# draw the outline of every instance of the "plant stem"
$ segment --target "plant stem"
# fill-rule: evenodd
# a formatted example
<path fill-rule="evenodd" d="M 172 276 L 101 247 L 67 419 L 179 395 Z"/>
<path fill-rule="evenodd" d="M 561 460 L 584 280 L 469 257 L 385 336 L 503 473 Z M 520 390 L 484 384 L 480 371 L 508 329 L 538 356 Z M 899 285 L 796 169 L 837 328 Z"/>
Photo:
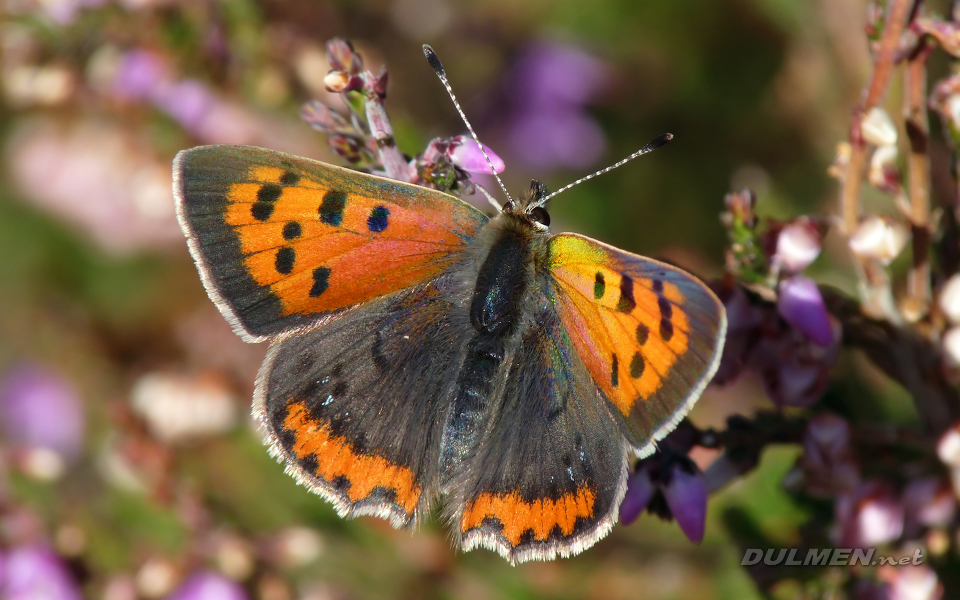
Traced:
<path fill-rule="evenodd" d="M 930 169 L 928 153 L 929 126 L 927 112 L 926 68 L 927 60 L 935 47 L 924 39 L 917 49 L 909 58 L 905 75 L 906 100 L 905 111 L 905 124 L 910 144 L 910 153 L 908 161 L 908 173 L 913 261 L 908 277 L 906 302 L 909 310 L 903 311 L 909 320 L 919 320 L 927 313 L 931 297 L 930 278 Z"/>
<path fill-rule="evenodd" d="M 851 235 L 859 223 L 860 203 L 860 194 L 862 182 L 862 175 L 866 160 L 867 145 L 860 134 L 860 120 L 864 114 L 879 104 L 887 90 L 899 44 L 912 8 L 914 0 L 892 0 L 887 16 L 869 87 L 861 104 L 855 111 L 850 133 L 851 153 L 841 192 L 842 213 L 847 236 Z"/>

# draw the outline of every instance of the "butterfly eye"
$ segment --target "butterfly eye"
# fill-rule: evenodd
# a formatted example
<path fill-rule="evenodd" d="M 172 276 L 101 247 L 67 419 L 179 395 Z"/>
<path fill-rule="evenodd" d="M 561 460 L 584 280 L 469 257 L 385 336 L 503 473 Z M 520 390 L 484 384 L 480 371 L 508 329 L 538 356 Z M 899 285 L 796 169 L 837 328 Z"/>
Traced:
<path fill-rule="evenodd" d="M 513 210 L 514 208 L 514 203 L 511 201 L 509 201 L 503 205 L 502 210 L 504 212 L 508 212 Z"/>
<path fill-rule="evenodd" d="M 532 209 L 529 215 L 532 220 L 544 226 L 550 226 L 550 217 L 547 211 L 542 207 L 539 206 Z"/>

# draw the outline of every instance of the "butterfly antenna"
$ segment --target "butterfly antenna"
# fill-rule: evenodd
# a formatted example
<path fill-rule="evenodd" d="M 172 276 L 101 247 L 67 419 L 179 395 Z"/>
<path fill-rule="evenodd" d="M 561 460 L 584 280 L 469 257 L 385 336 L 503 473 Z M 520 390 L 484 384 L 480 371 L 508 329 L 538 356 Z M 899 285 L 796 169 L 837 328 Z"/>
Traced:
<path fill-rule="evenodd" d="M 634 153 L 616 163 L 587 176 L 581 178 L 540 199 L 535 205 L 542 206 L 551 198 L 577 185 L 617 168 L 638 157 L 651 152 L 657 149 L 673 139 L 672 133 L 665 133 L 652 141 Z"/>
<path fill-rule="evenodd" d="M 504 185 L 479 139 L 458 102 L 450 84 L 446 76 L 445 71 L 438 57 L 430 45 L 423 44 L 423 52 L 429 63 L 444 86 L 463 121 L 467 127 L 473 139 L 477 144 L 497 182 L 510 203 L 514 200 Z"/>

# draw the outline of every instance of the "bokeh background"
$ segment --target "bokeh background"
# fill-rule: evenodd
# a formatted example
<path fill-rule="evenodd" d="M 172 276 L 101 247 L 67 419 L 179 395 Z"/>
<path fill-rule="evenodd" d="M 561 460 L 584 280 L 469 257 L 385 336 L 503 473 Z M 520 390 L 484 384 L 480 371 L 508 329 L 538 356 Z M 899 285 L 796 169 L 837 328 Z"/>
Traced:
<path fill-rule="evenodd" d="M 669 2 L 548 0 L 466 2 L 453 0 L 6 0 L 0 8 L 0 421 L 0 544 L 6 563 L 42 573 L 51 598 L 256 598 L 266 600 L 400 598 L 560 598 L 749 599 L 762 597 L 739 565 L 743 551 L 731 541 L 730 528 L 746 522 L 787 547 L 809 515 L 782 490 L 781 482 L 799 453 L 795 447 L 771 447 L 757 470 L 711 497 L 705 541 L 692 545 L 675 525 L 646 515 L 574 559 L 512 567 L 485 549 L 463 554 L 451 548 L 442 523 L 432 518 L 416 533 L 396 531 L 379 519 L 340 520 L 328 504 L 297 486 L 269 456 L 248 416 L 255 375 L 267 347 L 242 343 L 206 297 L 174 216 L 170 162 L 178 150 L 206 143 L 252 144 L 334 162 L 324 138 L 299 119 L 300 105 L 314 98 L 337 107 L 340 98 L 324 90 L 326 40 L 349 38 L 375 73 L 384 64 L 390 72 L 387 105 L 401 150 L 415 156 L 433 137 L 461 134 L 465 128 L 421 53 L 421 43 L 433 44 L 481 138 L 507 162 L 504 179 L 513 191 L 541 178 L 552 190 L 625 156 L 665 131 L 677 137 L 663 149 L 557 197 L 550 207 L 555 231 L 574 230 L 634 252 L 666 258 L 710 279 L 722 273 L 725 233 L 718 220 L 726 192 L 749 186 L 758 193 L 760 215 L 835 214 L 836 183 L 825 174 L 870 71 L 864 0 L 676 0 Z M 903 393 L 855 355 L 843 359 L 831 390 L 882 414 L 914 419 Z M 750 377 L 724 389 L 708 389 L 691 417 L 700 426 L 719 425 L 731 413 L 772 407 Z M 853 284 L 841 253 L 812 267 L 818 278 L 848 291 Z M 947 176 L 945 150 L 933 142 L 934 178 Z M 701 450 L 693 458 L 705 467 L 714 456 Z"/>

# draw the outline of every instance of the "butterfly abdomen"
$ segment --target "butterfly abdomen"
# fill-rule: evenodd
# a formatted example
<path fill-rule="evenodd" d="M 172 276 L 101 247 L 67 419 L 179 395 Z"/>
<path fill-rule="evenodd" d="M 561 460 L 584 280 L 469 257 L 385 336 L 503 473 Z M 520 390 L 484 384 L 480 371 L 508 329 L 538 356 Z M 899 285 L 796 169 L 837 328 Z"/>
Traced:
<path fill-rule="evenodd" d="M 529 229 L 507 221 L 507 216 L 501 216 L 501 221 L 493 224 L 486 233 L 491 236 L 490 248 L 477 273 L 470 309 L 470 318 L 473 334 L 466 347 L 466 354 L 454 390 L 454 397 L 444 430 L 441 448 L 441 479 L 448 482 L 477 443 L 484 430 L 489 412 L 489 405 L 497 386 L 498 375 L 518 330 L 530 281 L 529 267 L 531 247 Z"/>

